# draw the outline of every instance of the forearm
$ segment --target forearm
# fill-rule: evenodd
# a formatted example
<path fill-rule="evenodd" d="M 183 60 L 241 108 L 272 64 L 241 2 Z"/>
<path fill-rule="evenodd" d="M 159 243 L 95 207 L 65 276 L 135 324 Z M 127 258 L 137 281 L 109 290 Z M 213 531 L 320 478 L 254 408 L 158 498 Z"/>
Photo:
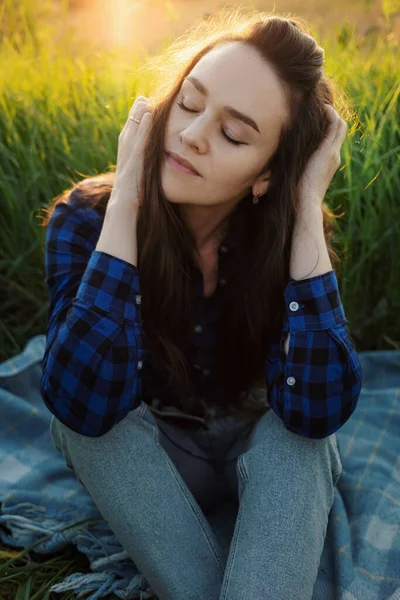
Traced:
<path fill-rule="evenodd" d="M 327 273 L 333 269 L 327 247 L 323 227 L 323 217 L 322 208 L 315 206 L 304 210 L 297 220 L 294 230 L 293 236 L 290 267 L 290 276 L 296 280 L 304 279 Z"/>
<path fill-rule="evenodd" d="M 313 206 L 303 211 L 295 225 L 292 244 L 290 268 L 290 276 L 296 280 L 311 278 L 328 272 L 333 269 L 327 247 L 323 227 L 323 216 L 322 209 L 317 206 Z M 284 343 L 284 350 L 287 356 L 289 349 L 290 332 Z"/>
<path fill-rule="evenodd" d="M 137 210 L 130 205 L 116 204 L 107 208 L 101 232 L 95 250 L 104 252 L 128 262 L 137 267 L 138 260 L 137 241 Z"/>

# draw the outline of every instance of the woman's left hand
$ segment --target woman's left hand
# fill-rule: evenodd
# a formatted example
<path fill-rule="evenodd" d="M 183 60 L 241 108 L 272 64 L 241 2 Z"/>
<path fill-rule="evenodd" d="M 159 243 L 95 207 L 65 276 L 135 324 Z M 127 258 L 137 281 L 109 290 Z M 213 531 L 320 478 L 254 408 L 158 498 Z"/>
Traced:
<path fill-rule="evenodd" d="M 320 208 L 328 188 L 334 175 L 341 163 L 340 150 L 347 132 L 347 124 L 339 115 L 331 105 L 324 104 L 329 124 L 328 130 L 324 139 L 318 148 L 311 156 L 301 177 L 298 187 L 300 206 L 306 208 L 316 206 Z"/>

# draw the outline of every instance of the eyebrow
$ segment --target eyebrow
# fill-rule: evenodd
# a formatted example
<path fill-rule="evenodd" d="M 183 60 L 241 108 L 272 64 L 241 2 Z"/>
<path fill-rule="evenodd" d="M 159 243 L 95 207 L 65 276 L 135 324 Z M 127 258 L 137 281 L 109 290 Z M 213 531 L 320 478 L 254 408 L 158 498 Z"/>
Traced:
<path fill-rule="evenodd" d="M 222 107 L 224 111 L 228 113 L 233 117 L 242 121 L 253 128 L 259 133 L 261 133 L 256 123 L 253 119 L 230 106 L 226 105 Z M 200 93 L 207 97 L 208 97 L 209 93 L 207 89 L 202 82 L 193 76 L 188 76 L 184 78 L 184 81 L 188 80 L 193 84 Z"/>

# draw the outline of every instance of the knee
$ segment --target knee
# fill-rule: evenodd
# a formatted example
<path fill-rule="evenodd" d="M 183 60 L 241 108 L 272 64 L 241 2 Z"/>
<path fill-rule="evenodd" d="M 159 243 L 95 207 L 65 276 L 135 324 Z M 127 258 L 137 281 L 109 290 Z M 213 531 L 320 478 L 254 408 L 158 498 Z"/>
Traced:
<path fill-rule="evenodd" d="M 104 460 L 102 456 L 102 448 L 103 438 L 85 436 L 74 431 L 69 428 L 53 415 L 50 425 L 51 436 L 55 446 L 62 455 L 66 466 L 73 471 L 76 478 L 83 486 L 87 491 L 86 481 L 91 479 L 91 472 L 95 470 Z"/>
<path fill-rule="evenodd" d="M 242 463 L 249 465 L 253 459 L 260 465 L 264 460 L 280 469 L 285 470 L 289 473 L 291 468 L 311 476 L 317 472 L 327 473 L 332 479 L 335 486 L 343 470 L 335 433 L 322 439 L 309 438 L 295 433 L 286 428 L 283 422 L 272 409 L 262 415 L 256 424 L 249 438 L 247 451 L 241 457 Z"/>
<path fill-rule="evenodd" d="M 66 426 L 54 416 L 52 416 L 50 424 L 50 431 L 53 442 L 56 448 L 63 456 L 67 467 L 75 470 L 72 459 L 70 455 L 69 449 L 70 443 L 69 438 L 76 434 Z"/>
<path fill-rule="evenodd" d="M 55 446 L 58 451 L 64 454 L 64 444 L 62 428 L 66 427 L 53 415 L 50 422 L 50 432 L 53 442 Z"/>

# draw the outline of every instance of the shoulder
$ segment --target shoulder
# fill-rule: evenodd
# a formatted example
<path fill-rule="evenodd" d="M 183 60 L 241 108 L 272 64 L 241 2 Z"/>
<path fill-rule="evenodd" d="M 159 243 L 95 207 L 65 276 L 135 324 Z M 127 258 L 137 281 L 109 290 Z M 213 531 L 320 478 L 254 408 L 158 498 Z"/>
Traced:
<path fill-rule="evenodd" d="M 114 173 L 105 173 L 100 175 L 87 178 L 75 184 L 66 196 L 66 203 L 72 208 L 79 208 L 88 210 L 100 216 L 104 216 L 110 196 L 112 191 L 114 179 Z"/>
<path fill-rule="evenodd" d="M 105 173 L 100 175 L 87 178 L 75 184 L 70 188 L 54 198 L 48 210 L 44 225 L 61 225 L 63 221 L 81 222 L 86 223 L 88 227 L 93 226 L 95 229 L 102 225 L 109 198 L 112 190 L 114 178 L 114 173 Z"/>

